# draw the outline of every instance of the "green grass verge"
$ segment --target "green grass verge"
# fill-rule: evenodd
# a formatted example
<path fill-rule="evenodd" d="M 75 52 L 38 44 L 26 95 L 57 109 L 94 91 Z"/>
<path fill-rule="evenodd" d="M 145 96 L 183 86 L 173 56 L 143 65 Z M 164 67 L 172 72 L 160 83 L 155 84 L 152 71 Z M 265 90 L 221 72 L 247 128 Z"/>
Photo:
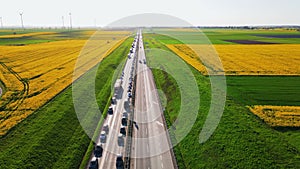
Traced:
<path fill-rule="evenodd" d="M 295 145 L 297 141 L 292 141 L 284 134 L 271 128 L 264 123 L 250 112 L 245 106 L 240 104 L 229 98 L 227 99 L 224 113 L 218 127 L 210 139 L 206 142 L 202 144 L 199 143 L 199 135 L 209 110 L 211 94 L 210 89 L 210 83 L 209 78 L 202 75 L 194 69 L 190 67 L 197 81 L 201 97 L 199 114 L 192 129 L 188 134 L 174 149 L 179 168 L 268 168 L 298 168 L 300 165 L 300 148 Z M 172 124 L 179 110 L 180 100 L 174 89 L 178 88 L 171 76 L 159 70 L 154 70 L 153 72 L 158 89 L 163 90 L 169 102 L 174 102 L 171 104 L 167 104 L 165 114 L 168 124 Z M 144 43 L 150 48 L 161 48 L 168 50 L 159 40 L 155 40 L 151 35 L 144 34 Z"/>
<path fill-rule="evenodd" d="M 85 133 L 78 121 L 74 108 L 72 97 L 72 89 L 71 86 L 51 101 L 14 128 L 6 135 L 0 138 L 0 160 L 1 168 L 5 169 L 18 168 L 77 168 L 79 167 L 91 141 L 89 137 Z M 109 56 L 102 61 L 99 67 L 95 81 L 96 83 L 96 94 L 99 107 L 103 110 L 107 103 L 111 94 L 111 80 L 116 67 L 125 59 L 131 43 L 133 39 L 129 38 Z M 75 83 L 84 83 L 83 87 L 86 85 L 84 79 L 85 76 L 89 76 L 90 72 L 88 72 L 80 79 Z M 84 97 L 84 93 L 82 93 L 82 97 Z"/>

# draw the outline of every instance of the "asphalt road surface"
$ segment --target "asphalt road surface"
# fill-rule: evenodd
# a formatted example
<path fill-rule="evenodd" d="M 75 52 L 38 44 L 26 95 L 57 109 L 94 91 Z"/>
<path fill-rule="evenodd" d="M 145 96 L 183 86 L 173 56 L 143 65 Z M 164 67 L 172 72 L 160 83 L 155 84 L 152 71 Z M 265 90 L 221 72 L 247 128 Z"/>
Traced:
<path fill-rule="evenodd" d="M 168 139 L 169 136 L 164 125 L 164 121 L 163 114 L 160 104 L 158 94 L 155 87 L 153 76 L 151 71 L 147 65 L 141 31 L 140 33 L 138 54 L 137 79 L 136 84 L 135 107 L 134 120 L 135 124 L 133 128 L 133 136 L 131 162 L 131 168 L 140 169 L 174 169 L 174 163 L 172 155 L 172 150 L 169 143 Z"/>
<path fill-rule="evenodd" d="M 159 98 L 156 89 L 152 73 L 147 65 L 142 38 L 142 34 L 140 30 L 138 33 L 139 39 L 135 48 L 137 48 L 135 57 L 137 57 L 136 80 L 135 102 L 133 122 L 133 131 L 131 153 L 131 163 L 130 168 L 141 169 L 176 169 L 172 149 L 169 142 L 169 136 L 165 124 Z M 122 85 L 123 92 L 121 92 L 116 104 L 112 105 L 113 109 L 113 115 L 107 115 L 104 124 L 109 125 L 109 131 L 106 136 L 107 136 L 106 143 L 102 143 L 98 137 L 97 144 L 102 144 L 103 150 L 102 157 L 98 159 L 99 165 L 98 169 L 104 169 L 108 168 L 111 169 L 116 168 L 116 163 L 117 155 L 121 154 L 124 160 L 126 147 L 126 137 L 124 137 L 124 146 L 118 145 L 118 136 L 120 132 L 122 117 L 123 112 L 127 112 L 129 116 L 128 119 L 130 119 L 132 115 L 130 111 L 125 109 L 124 103 L 128 101 L 128 96 L 127 92 L 134 63 L 134 58 L 132 57 L 127 60 L 123 70 Z M 104 130 L 102 128 L 99 133 Z"/>
<path fill-rule="evenodd" d="M 121 97 L 117 99 L 117 104 L 112 105 L 114 111 L 113 112 L 113 116 L 108 114 L 106 119 L 105 120 L 104 124 L 108 124 L 109 128 L 109 132 L 108 132 L 106 141 L 105 143 L 101 143 L 99 138 L 98 137 L 97 144 L 102 144 L 103 148 L 103 152 L 102 157 L 98 159 L 99 165 L 99 169 L 112 169 L 116 168 L 116 161 L 117 155 L 121 154 L 124 158 L 125 153 L 126 137 L 122 137 L 124 138 L 124 146 L 122 146 L 118 145 L 118 136 L 120 133 L 120 129 L 122 125 L 121 120 L 122 122 L 122 116 L 123 112 L 127 112 L 130 118 L 130 113 L 127 109 L 126 111 L 123 103 L 128 101 L 128 97 L 127 90 L 128 90 L 130 74 L 134 60 L 132 56 L 129 60 L 128 58 L 123 69 L 124 74 L 122 80 L 122 85 L 123 92 L 121 92 L 120 96 Z M 104 130 L 102 129 L 98 132 L 100 133 Z"/>

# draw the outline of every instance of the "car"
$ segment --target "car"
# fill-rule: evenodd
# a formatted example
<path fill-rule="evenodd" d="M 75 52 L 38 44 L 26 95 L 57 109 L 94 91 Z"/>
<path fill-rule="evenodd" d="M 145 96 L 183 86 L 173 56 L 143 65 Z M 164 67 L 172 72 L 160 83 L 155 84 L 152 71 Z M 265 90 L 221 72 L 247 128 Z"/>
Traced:
<path fill-rule="evenodd" d="M 128 92 L 128 98 L 132 98 L 132 96 L 131 92 Z"/>
<path fill-rule="evenodd" d="M 99 165 L 98 160 L 96 157 L 93 157 L 90 163 L 89 168 L 90 169 L 98 169 Z"/>
<path fill-rule="evenodd" d="M 124 138 L 123 134 L 119 134 L 118 137 L 118 145 L 120 146 L 124 146 Z"/>
<path fill-rule="evenodd" d="M 103 132 L 104 130 L 107 135 L 109 132 L 109 128 L 108 124 L 104 124 L 103 127 Z"/>
<path fill-rule="evenodd" d="M 127 117 L 123 116 L 122 119 L 121 123 L 122 123 L 123 126 L 127 126 Z"/>
<path fill-rule="evenodd" d="M 100 135 L 100 142 L 102 143 L 106 143 L 106 135 L 105 131 L 102 131 Z"/>
<path fill-rule="evenodd" d="M 109 115 L 113 115 L 113 108 L 111 106 L 108 110 L 108 112 L 107 112 Z"/>
<path fill-rule="evenodd" d="M 97 159 L 98 158 L 102 157 L 103 149 L 102 144 L 98 144 L 100 145 L 96 145 L 94 151 L 94 155 Z"/>
<path fill-rule="evenodd" d="M 123 112 L 122 117 L 128 118 L 128 113 L 127 112 Z"/>
<path fill-rule="evenodd" d="M 124 165 L 123 156 L 119 154 L 118 156 L 117 154 L 116 163 L 116 168 L 119 169 L 124 169 Z"/>
<path fill-rule="evenodd" d="M 121 135 L 126 136 L 126 130 L 125 126 L 121 126 L 120 130 L 120 134 L 123 134 Z"/>
<path fill-rule="evenodd" d="M 117 103 L 116 98 L 114 95 L 111 100 L 111 104 L 115 105 Z"/>

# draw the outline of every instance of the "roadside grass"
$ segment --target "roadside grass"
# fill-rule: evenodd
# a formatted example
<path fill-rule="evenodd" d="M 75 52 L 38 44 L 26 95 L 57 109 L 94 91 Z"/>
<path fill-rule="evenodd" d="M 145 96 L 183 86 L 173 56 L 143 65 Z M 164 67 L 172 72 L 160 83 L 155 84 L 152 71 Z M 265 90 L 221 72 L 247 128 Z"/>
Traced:
<path fill-rule="evenodd" d="M 88 148 L 91 141 L 82 128 L 77 118 L 74 108 L 72 97 L 72 86 L 70 86 L 48 103 L 11 130 L 8 134 L 0 138 L 0 160 L 1 168 L 78 168 Z M 101 111 L 103 111 L 109 99 L 111 92 L 111 86 L 105 84 L 111 84 L 111 80 L 116 66 L 118 66 L 120 62 L 126 58 L 127 52 L 129 49 L 132 38 L 129 38 L 119 47 L 106 58 L 101 63 L 97 72 L 97 76 L 95 80 L 96 86 L 96 95 Z M 90 85 L 81 80 L 97 67 L 95 67 L 74 83 L 82 84 L 83 87 Z M 84 98 L 84 93 L 81 94 Z"/>
<path fill-rule="evenodd" d="M 227 80 L 228 94 L 232 99 L 241 104 L 246 105 L 268 105 L 289 106 L 300 106 L 299 98 L 300 94 L 300 76 L 226 76 Z"/>
<path fill-rule="evenodd" d="M 218 127 L 210 139 L 206 142 L 202 144 L 199 143 L 199 135 L 209 110 L 211 94 L 210 87 L 210 82 L 208 77 L 202 75 L 192 67 L 190 67 L 197 81 L 201 97 L 199 102 L 200 107 L 199 114 L 193 127 L 186 137 L 176 146 L 173 148 L 178 162 L 179 168 L 298 168 L 300 165 L 300 149 L 296 147 L 296 140 L 293 145 L 288 137 L 282 133 L 271 128 L 250 112 L 245 106 L 235 102 L 235 100 L 228 97 L 223 115 Z M 177 86 L 172 77 L 160 70 L 153 70 L 154 77 L 158 88 L 162 90 L 168 99 L 168 101 L 175 101 L 171 104 L 167 104 L 165 115 L 168 125 L 172 124 L 176 118 L 179 110 L 180 101 L 177 97 L 176 90 Z M 148 48 L 161 48 L 168 50 L 160 41 L 155 39 L 151 34 L 144 34 L 144 42 Z"/>

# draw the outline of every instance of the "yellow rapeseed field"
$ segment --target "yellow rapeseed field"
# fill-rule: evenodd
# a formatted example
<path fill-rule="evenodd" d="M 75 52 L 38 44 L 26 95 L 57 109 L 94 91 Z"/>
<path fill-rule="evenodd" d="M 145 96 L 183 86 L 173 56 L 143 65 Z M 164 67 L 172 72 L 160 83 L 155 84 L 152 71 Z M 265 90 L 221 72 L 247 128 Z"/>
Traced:
<path fill-rule="evenodd" d="M 224 69 L 226 75 L 300 75 L 300 44 L 284 44 L 282 45 L 213 45 L 222 62 Z M 217 72 L 222 70 L 220 66 L 215 64 L 218 63 L 211 56 L 216 54 L 210 50 L 205 50 L 212 47 L 205 45 L 190 45 L 178 44 L 176 45 L 168 45 L 166 46 L 177 54 L 188 63 L 204 74 L 207 74 L 206 68 L 211 69 Z M 201 60 L 197 57 L 200 56 Z"/>
<path fill-rule="evenodd" d="M 18 34 L 12 35 L 4 35 L 0 36 L 0 38 L 20 38 L 34 36 L 45 35 L 49 35 L 56 34 L 56 32 L 35 32 L 31 33 Z"/>
<path fill-rule="evenodd" d="M 252 112 L 263 120 L 268 124 L 271 126 L 276 127 L 300 127 L 300 107 L 298 106 L 268 106 L 270 105 L 263 106 L 258 105 L 250 107 L 249 108 L 251 112 Z"/>
<path fill-rule="evenodd" d="M 7 131 L 27 117 L 44 104 L 72 83 L 72 80 L 75 80 L 88 70 L 100 62 L 103 57 L 95 57 L 100 55 L 105 57 L 123 42 L 129 34 L 129 32 L 101 31 L 97 33 L 98 38 L 96 43 L 88 42 L 93 44 L 88 46 L 88 48 L 81 52 L 82 48 L 86 44 L 87 40 L 80 40 L 76 39 L 57 41 L 46 43 L 35 44 L 23 46 L 0 46 L 0 72 L 1 70 L 0 80 L 4 83 L 6 90 L 0 101 L 0 135 L 4 135 Z M 77 64 L 81 71 L 76 73 L 76 78 L 72 79 L 75 65 L 79 54 L 85 59 Z"/>

